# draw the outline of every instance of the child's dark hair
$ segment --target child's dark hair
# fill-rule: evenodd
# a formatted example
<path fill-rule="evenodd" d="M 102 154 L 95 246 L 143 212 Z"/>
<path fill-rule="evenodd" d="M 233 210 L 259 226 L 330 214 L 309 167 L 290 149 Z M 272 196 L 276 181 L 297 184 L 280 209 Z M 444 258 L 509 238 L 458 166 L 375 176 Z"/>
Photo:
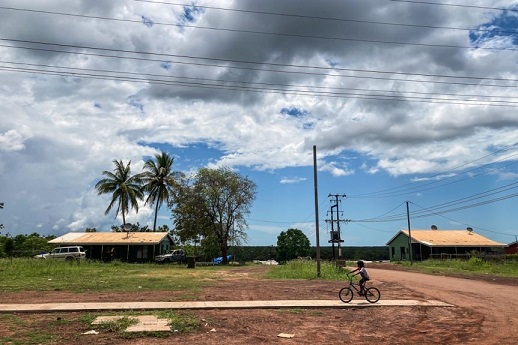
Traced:
<path fill-rule="evenodd" d="M 357 261 L 357 266 L 360 267 L 364 267 L 364 262 L 360 260 L 361 261 Z"/>

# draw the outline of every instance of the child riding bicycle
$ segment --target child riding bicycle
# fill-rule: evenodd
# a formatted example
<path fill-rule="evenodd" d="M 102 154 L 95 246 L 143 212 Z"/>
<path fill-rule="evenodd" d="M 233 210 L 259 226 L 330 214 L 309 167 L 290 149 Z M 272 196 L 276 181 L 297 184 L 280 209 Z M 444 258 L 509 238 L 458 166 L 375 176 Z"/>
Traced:
<path fill-rule="evenodd" d="M 359 282 L 360 286 L 360 295 L 363 295 L 365 291 L 365 285 L 366 281 L 370 280 L 369 274 L 365 268 L 365 266 L 364 262 L 360 260 L 361 261 L 357 261 L 357 268 L 350 272 L 350 273 L 359 272 L 352 275 L 354 276 L 360 274 L 361 278 Z"/>

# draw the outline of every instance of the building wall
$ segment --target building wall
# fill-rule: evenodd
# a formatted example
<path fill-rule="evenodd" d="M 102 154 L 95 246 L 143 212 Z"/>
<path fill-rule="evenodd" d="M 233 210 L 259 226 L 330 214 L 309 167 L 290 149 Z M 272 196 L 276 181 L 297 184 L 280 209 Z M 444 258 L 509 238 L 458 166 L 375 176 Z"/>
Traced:
<path fill-rule="evenodd" d="M 168 252 L 172 245 L 172 242 L 169 237 L 165 237 L 159 244 L 142 244 L 138 243 L 118 244 L 104 243 L 106 244 L 83 244 L 78 242 L 70 243 L 61 243 L 60 246 L 79 245 L 83 247 L 86 251 L 86 258 L 93 260 L 98 260 L 107 261 L 116 260 L 132 262 L 149 262 L 154 261 L 154 256 Z"/>
<path fill-rule="evenodd" d="M 398 261 L 409 260 L 408 241 L 408 237 L 403 233 L 399 233 L 389 244 L 389 256 L 391 261 Z"/>

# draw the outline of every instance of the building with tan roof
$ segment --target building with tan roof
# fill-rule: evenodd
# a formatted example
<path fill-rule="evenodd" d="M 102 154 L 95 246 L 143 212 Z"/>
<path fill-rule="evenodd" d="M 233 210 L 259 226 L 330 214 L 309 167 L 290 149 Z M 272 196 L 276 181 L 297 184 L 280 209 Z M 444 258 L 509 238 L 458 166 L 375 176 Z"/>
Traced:
<path fill-rule="evenodd" d="M 429 230 L 400 230 L 393 238 L 388 241 L 390 259 L 395 261 L 406 260 L 410 260 L 410 253 L 412 256 L 412 260 L 424 260 L 432 258 L 451 258 L 467 256 L 474 251 L 482 253 L 484 252 L 503 251 L 505 244 L 494 241 L 474 232 L 471 228 L 463 230 L 439 230 L 434 226 Z M 410 237 L 411 239 L 411 252 L 409 251 Z"/>
<path fill-rule="evenodd" d="M 153 260 L 156 255 L 164 254 L 170 250 L 174 244 L 173 238 L 166 232 L 71 232 L 50 241 L 47 243 L 59 246 L 82 246 L 86 251 L 86 257 L 95 260 L 110 260 L 117 259 L 123 261 L 140 262 Z"/>

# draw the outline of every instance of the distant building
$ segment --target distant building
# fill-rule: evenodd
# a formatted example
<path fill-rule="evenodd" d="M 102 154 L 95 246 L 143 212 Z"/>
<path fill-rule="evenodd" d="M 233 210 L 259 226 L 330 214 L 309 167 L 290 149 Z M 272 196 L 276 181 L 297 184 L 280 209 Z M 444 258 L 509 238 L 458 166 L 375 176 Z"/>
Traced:
<path fill-rule="evenodd" d="M 505 254 L 518 254 L 518 241 L 517 241 L 510 243 L 505 249 Z"/>
<path fill-rule="evenodd" d="M 507 245 L 489 239 L 477 234 L 470 228 L 463 230 L 439 230 L 434 225 L 431 230 L 411 230 L 412 259 L 416 261 L 437 258 L 452 258 L 468 256 L 470 252 L 475 251 L 482 253 L 498 251 L 503 252 L 503 248 Z M 409 243 L 409 230 L 400 230 L 396 235 L 387 242 L 390 259 L 395 261 L 410 260 Z"/>
<path fill-rule="evenodd" d="M 110 260 L 117 259 L 122 261 L 135 262 L 141 262 L 153 260 L 155 256 L 168 252 L 174 245 L 172 237 L 166 232 L 90 232 L 86 233 L 72 232 L 56 238 L 47 242 L 52 245 L 65 246 L 78 245 L 83 247 L 86 251 L 86 258 L 96 260 Z"/>

